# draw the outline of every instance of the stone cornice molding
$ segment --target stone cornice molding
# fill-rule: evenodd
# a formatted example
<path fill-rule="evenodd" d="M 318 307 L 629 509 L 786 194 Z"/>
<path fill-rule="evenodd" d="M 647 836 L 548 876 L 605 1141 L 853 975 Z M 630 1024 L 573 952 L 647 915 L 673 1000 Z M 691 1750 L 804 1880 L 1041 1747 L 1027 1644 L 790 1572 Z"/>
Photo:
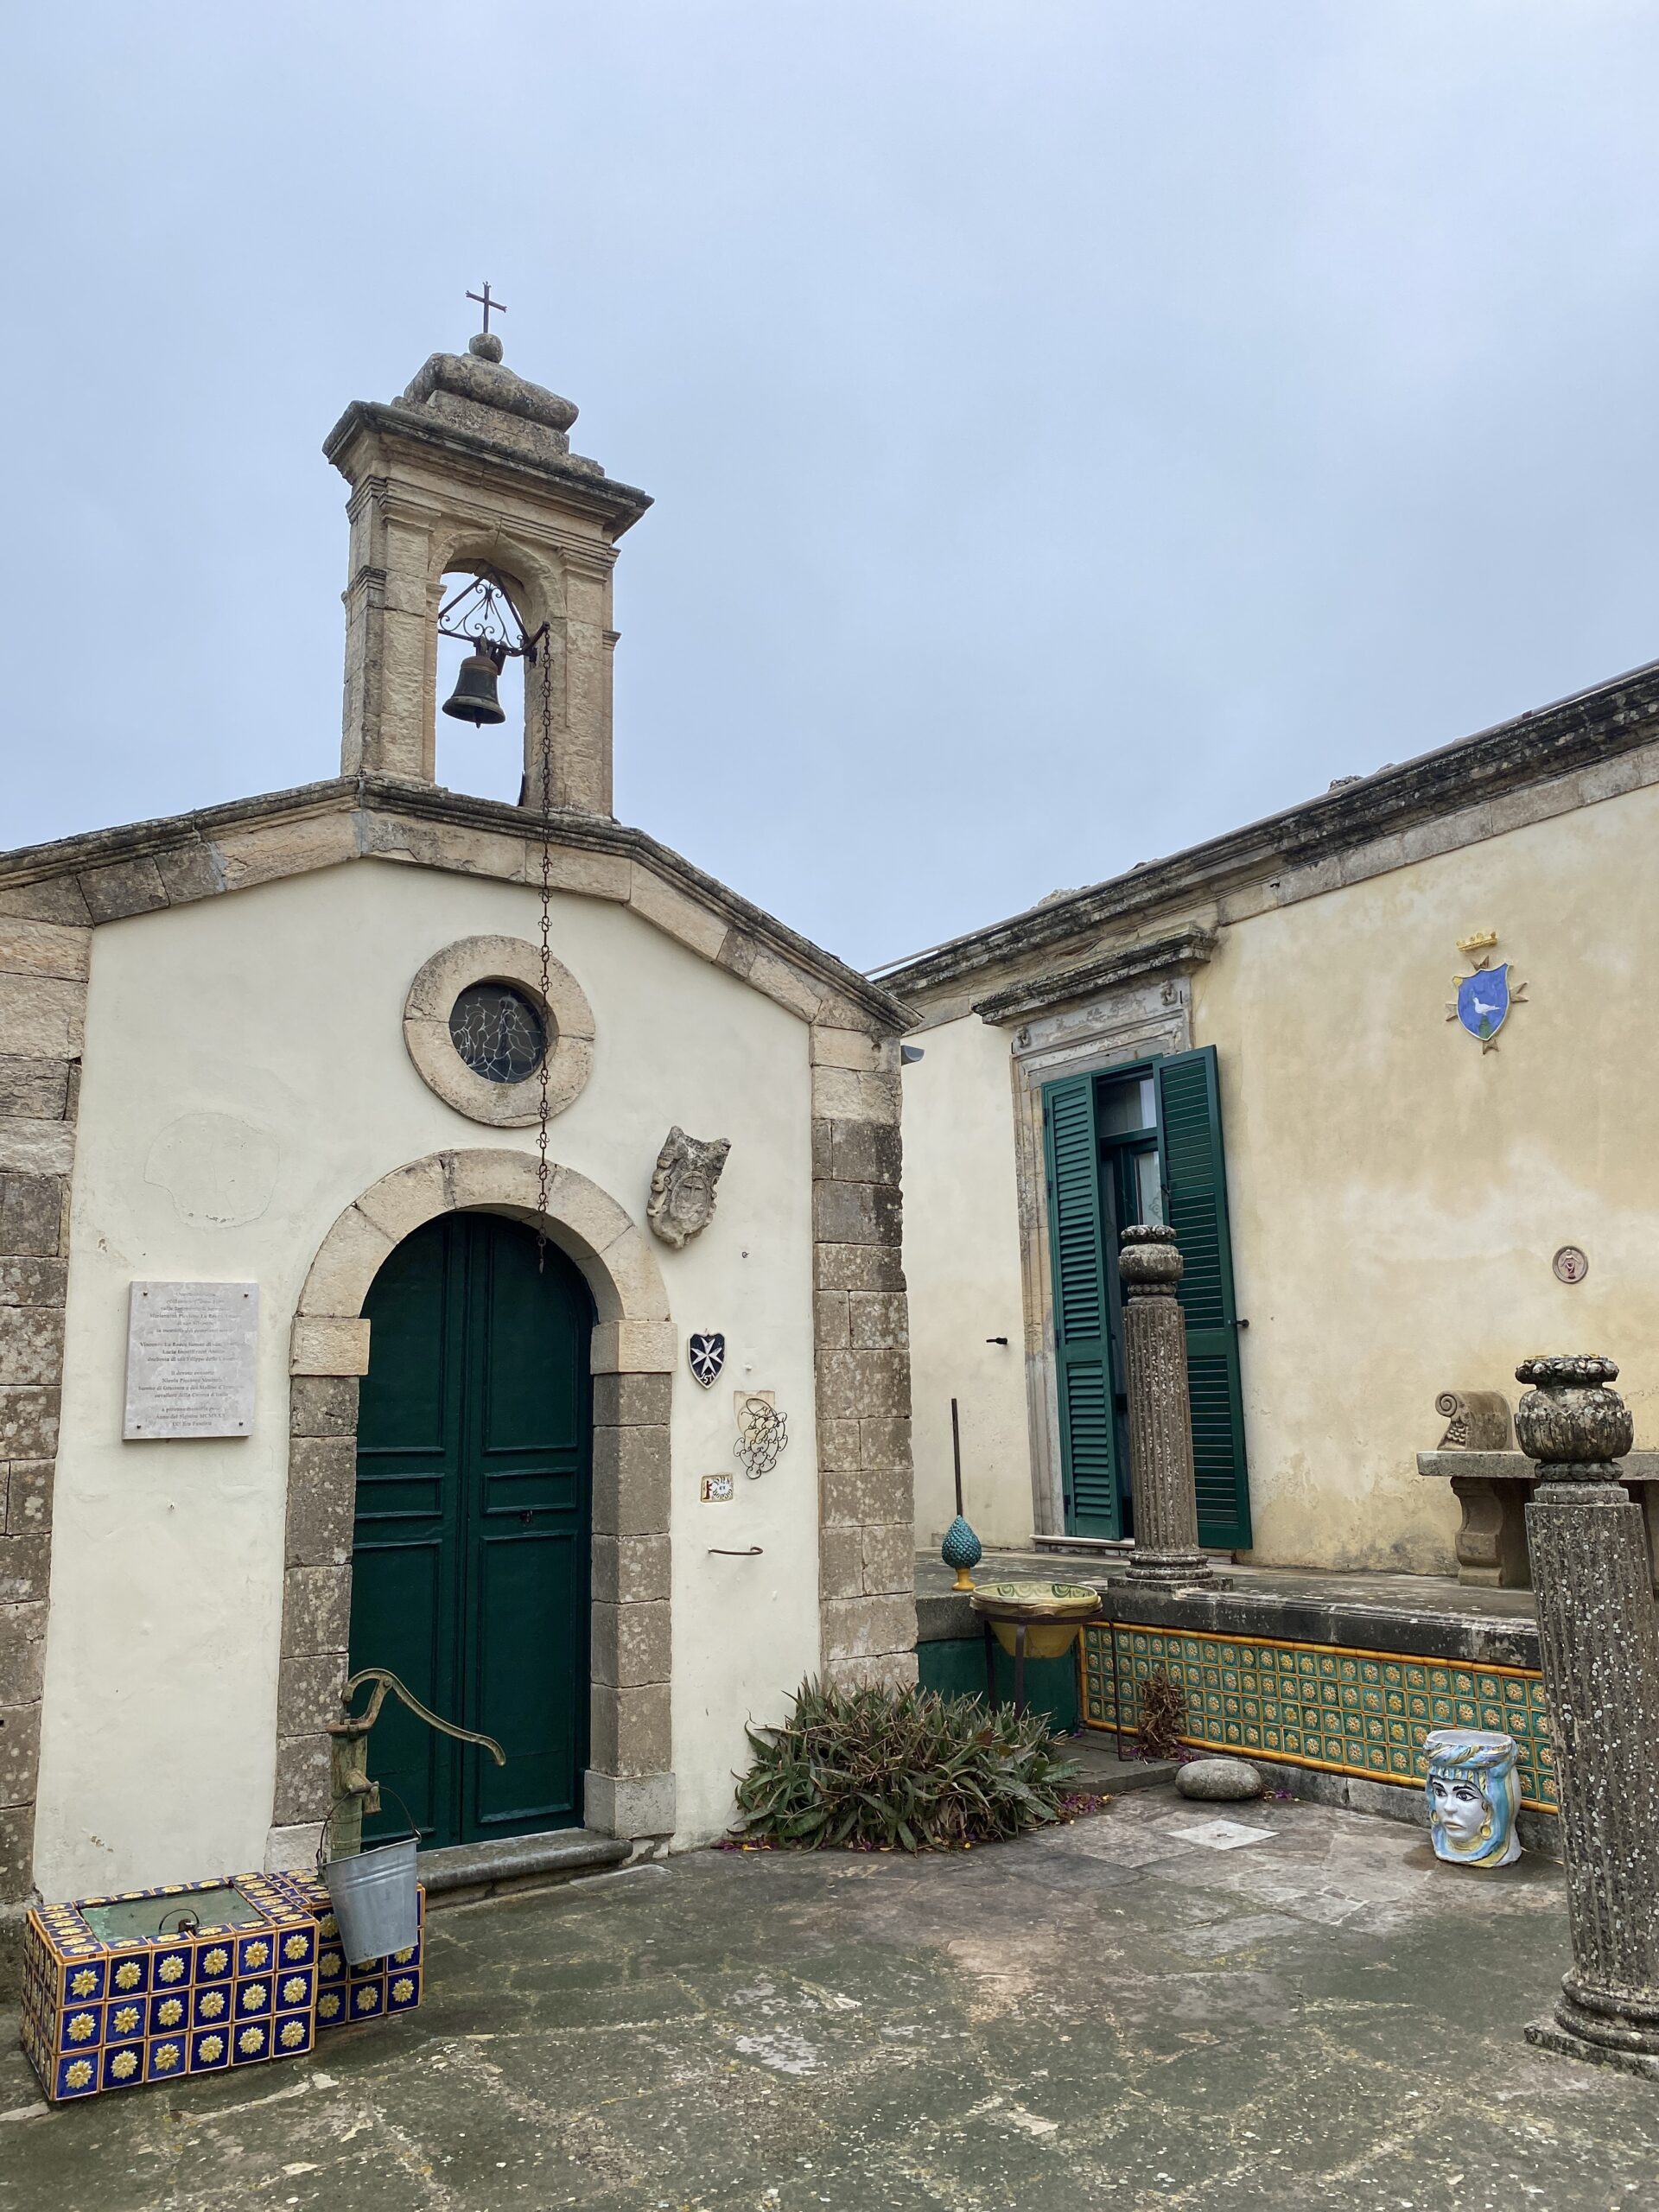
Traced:
<path fill-rule="evenodd" d="M 1132 917 L 1145 926 L 1163 908 L 1186 909 L 1215 900 L 1223 923 L 1365 877 L 1659 779 L 1659 662 L 1550 706 L 1528 713 L 1205 842 L 1033 908 L 880 971 L 880 982 L 907 1002 L 970 982 L 1049 949 L 1085 950 L 1090 937 Z"/>
<path fill-rule="evenodd" d="M 56 883 L 80 916 L 96 924 L 369 857 L 528 882 L 539 871 L 540 816 L 505 803 L 466 796 L 410 779 L 367 774 L 330 780 L 165 818 L 102 830 L 0 855 L 0 911 L 16 912 L 30 887 Z M 642 831 L 604 816 L 558 809 L 551 818 L 555 887 L 622 903 L 715 965 L 721 966 L 807 1021 L 893 1036 L 909 1027 L 910 1015 L 893 996 Z"/>
<path fill-rule="evenodd" d="M 1077 1000 L 1141 978 L 1189 974 L 1209 962 L 1217 950 L 1218 939 L 1213 931 L 1196 928 L 1113 952 L 1094 961 L 1030 978 L 973 1003 L 971 1010 L 993 1027 L 1021 1020 Z"/>
<path fill-rule="evenodd" d="M 324 457 L 356 481 L 367 471 L 347 467 L 347 457 L 357 439 L 371 438 L 442 452 L 453 462 L 485 461 L 497 486 L 518 476 L 534 497 L 543 500 L 550 486 L 572 509 L 594 516 L 617 538 L 639 519 L 653 502 L 648 493 L 606 476 L 599 464 L 577 459 L 531 454 L 480 435 L 449 420 L 404 404 L 353 401 L 324 440 Z"/>

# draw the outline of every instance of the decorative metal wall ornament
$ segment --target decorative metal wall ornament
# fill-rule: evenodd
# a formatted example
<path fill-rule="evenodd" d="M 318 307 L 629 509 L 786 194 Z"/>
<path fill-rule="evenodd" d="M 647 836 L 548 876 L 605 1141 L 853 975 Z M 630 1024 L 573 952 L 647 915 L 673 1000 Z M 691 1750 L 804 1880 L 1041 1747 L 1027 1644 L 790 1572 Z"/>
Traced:
<path fill-rule="evenodd" d="M 787 1419 L 764 1396 L 750 1395 L 741 1402 L 738 1414 L 739 1438 L 734 1452 L 750 1479 L 755 1479 L 773 1469 L 787 1444 Z"/>
<path fill-rule="evenodd" d="M 1497 1036 L 1513 1006 L 1524 1003 L 1527 984 L 1512 981 L 1512 964 L 1507 962 L 1493 967 L 1489 956 L 1498 942 L 1497 931 L 1480 931 L 1459 941 L 1459 950 L 1474 960 L 1471 972 L 1452 978 L 1455 1000 L 1446 1005 L 1446 1020 L 1454 1021 L 1481 1043 L 1483 1053 L 1497 1050 Z"/>
<path fill-rule="evenodd" d="M 646 1216 L 656 1236 L 677 1250 L 705 1229 L 715 1210 L 716 1186 L 730 1149 L 730 1140 L 696 1141 L 677 1126 L 672 1126 L 658 1155 L 652 1175 Z"/>
<path fill-rule="evenodd" d="M 726 1339 L 722 1332 L 691 1332 L 688 1341 L 688 1361 L 694 1378 L 704 1389 L 711 1387 L 723 1370 L 726 1351 Z"/>

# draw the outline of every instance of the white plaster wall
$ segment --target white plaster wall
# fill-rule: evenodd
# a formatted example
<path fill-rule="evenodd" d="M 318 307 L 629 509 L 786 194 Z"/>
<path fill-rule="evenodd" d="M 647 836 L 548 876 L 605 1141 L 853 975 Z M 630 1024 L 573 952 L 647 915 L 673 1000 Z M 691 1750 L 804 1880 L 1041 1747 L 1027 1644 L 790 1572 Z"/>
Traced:
<path fill-rule="evenodd" d="M 444 1147 L 517 1146 L 533 1152 L 535 1134 L 474 1125 L 428 1090 L 406 1057 L 400 1021 L 408 982 L 430 954 L 466 935 L 537 935 L 537 897 L 525 888 L 389 862 L 365 861 L 104 926 L 94 936 L 78 1146 L 35 1866 L 47 1895 L 74 1896 L 257 1866 L 270 1817 L 282 1584 L 290 1316 L 312 1256 L 340 1210 L 393 1166 Z M 598 1028 L 594 1075 L 582 1096 L 553 1123 L 550 1152 L 613 1194 L 642 1227 L 651 1169 L 669 1123 L 734 1140 L 713 1225 L 679 1255 L 655 1243 L 677 1332 L 721 1327 L 729 1338 L 728 1376 L 707 1396 L 678 1372 L 672 1418 L 675 1758 L 683 1842 L 705 1840 L 725 1824 L 747 1713 L 772 1718 L 818 1659 L 808 1031 L 789 1014 L 612 903 L 561 894 L 554 901 L 552 947 L 588 992 Z M 132 1278 L 257 1280 L 262 1298 L 256 1431 L 246 1441 L 121 1442 L 128 1283 Z M 731 1467 L 734 1385 L 772 1389 L 791 1418 L 791 1446 L 776 1471 L 721 1507 L 697 1502 L 699 1475 Z M 764 1547 L 756 1560 L 709 1558 L 709 1545 Z"/>
<path fill-rule="evenodd" d="M 1033 1523 L 1011 1073 L 1007 1035 L 971 1015 L 918 1033 L 925 1057 L 904 1069 L 905 1267 L 909 1287 L 918 1543 L 935 1548 L 954 1512 L 950 1401 L 956 1395 L 960 1413 L 965 1514 L 983 1543 L 1026 1545 Z M 1000 1334 L 1006 1347 L 986 1341 Z"/>

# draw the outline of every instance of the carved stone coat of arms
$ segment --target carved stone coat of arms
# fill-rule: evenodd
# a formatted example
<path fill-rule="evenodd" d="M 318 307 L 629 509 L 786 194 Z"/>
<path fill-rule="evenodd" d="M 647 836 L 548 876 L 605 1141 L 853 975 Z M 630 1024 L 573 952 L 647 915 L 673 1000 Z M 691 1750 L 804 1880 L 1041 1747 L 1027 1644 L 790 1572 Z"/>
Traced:
<path fill-rule="evenodd" d="M 730 1140 L 698 1141 L 674 1125 L 660 1150 L 652 1176 L 646 1216 L 655 1234 L 673 1249 L 679 1249 L 706 1228 L 715 1209 L 716 1186 L 730 1149 Z"/>

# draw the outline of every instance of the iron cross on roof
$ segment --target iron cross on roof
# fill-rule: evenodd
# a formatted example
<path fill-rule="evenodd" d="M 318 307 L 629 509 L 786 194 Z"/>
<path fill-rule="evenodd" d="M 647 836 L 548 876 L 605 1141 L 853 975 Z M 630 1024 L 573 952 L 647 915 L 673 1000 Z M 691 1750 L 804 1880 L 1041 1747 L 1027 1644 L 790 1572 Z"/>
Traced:
<path fill-rule="evenodd" d="M 503 303 L 492 299 L 490 283 L 486 280 L 481 293 L 467 292 L 466 296 L 469 300 L 480 303 L 483 310 L 483 329 L 486 334 L 489 330 L 489 320 L 492 309 L 499 313 L 506 311 Z"/>

